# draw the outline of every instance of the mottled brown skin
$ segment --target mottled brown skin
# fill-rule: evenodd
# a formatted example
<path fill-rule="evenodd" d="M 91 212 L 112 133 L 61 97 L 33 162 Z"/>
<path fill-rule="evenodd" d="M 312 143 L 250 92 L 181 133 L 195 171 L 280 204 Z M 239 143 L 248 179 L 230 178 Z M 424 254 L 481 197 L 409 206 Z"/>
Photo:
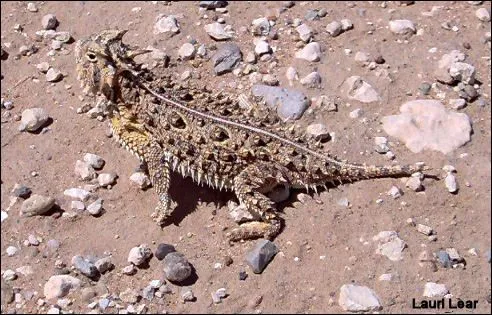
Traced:
<path fill-rule="evenodd" d="M 265 194 L 281 183 L 291 187 L 312 189 L 330 182 L 342 182 L 377 177 L 406 176 L 423 169 L 423 165 L 378 167 L 347 163 L 327 154 L 320 149 L 320 144 L 302 135 L 298 135 L 284 124 L 280 123 L 274 114 L 259 109 L 254 100 L 244 95 L 233 95 L 175 81 L 169 74 L 158 75 L 141 69 L 132 58 L 147 51 L 130 48 L 121 41 L 125 31 L 107 30 L 76 43 L 76 59 L 78 76 L 84 91 L 102 95 L 111 107 L 111 126 L 114 136 L 130 151 L 147 163 L 151 181 L 159 196 L 159 202 L 153 216 L 159 224 L 164 224 L 172 214 L 175 204 L 168 195 L 171 170 L 177 170 L 184 176 L 190 176 L 198 183 L 234 191 L 239 200 L 258 220 L 244 223 L 230 233 L 229 238 L 233 241 L 263 237 L 272 239 L 280 232 L 281 224 L 274 204 Z"/>

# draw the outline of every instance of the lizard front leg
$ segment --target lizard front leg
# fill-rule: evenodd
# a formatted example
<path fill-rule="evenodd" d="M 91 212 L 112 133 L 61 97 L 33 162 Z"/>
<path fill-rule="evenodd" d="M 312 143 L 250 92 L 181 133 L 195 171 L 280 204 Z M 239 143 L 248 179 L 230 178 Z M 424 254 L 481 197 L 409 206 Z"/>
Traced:
<path fill-rule="evenodd" d="M 151 144 L 147 154 L 146 153 L 145 160 L 146 160 L 151 182 L 159 197 L 159 201 L 157 206 L 152 214 L 152 218 L 160 225 L 163 225 L 165 222 L 172 214 L 177 205 L 170 197 L 168 192 L 170 184 L 170 160 L 167 158 L 165 153 L 158 144 Z"/>

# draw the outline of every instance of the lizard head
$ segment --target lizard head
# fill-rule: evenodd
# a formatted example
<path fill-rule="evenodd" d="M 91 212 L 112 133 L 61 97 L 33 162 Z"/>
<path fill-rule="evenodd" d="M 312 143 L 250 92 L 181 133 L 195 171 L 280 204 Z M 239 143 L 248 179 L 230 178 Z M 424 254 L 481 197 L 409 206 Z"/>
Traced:
<path fill-rule="evenodd" d="M 101 93 L 111 100 L 117 87 L 119 76 L 126 71 L 134 72 L 136 68 L 136 64 L 133 59 L 135 56 L 150 52 L 149 50 L 141 50 L 132 48 L 122 42 L 122 38 L 128 30 L 105 30 L 87 38 L 77 41 L 75 49 L 76 65 L 77 77 L 85 93 L 91 92 L 94 94 Z"/>

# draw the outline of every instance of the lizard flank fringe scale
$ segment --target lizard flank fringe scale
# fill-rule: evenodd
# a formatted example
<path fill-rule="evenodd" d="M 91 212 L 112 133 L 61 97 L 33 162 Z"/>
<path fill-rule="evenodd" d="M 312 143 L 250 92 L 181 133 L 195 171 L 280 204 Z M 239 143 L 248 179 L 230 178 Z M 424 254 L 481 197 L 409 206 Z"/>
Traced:
<path fill-rule="evenodd" d="M 235 193 L 239 201 L 253 216 L 252 221 L 243 223 L 227 235 L 231 241 L 264 237 L 272 240 L 281 230 L 282 224 L 274 203 L 265 195 L 279 185 L 316 190 L 320 186 L 330 183 L 381 177 L 405 176 L 426 169 L 423 164 L 400 166 L 369 166 L 342 161 L 320 150 L 320 145 L 305 135 L 297 135 L 269 111 L 260 109 L 255 99 L 242 94 L 238 95 L 212 91 L 192 83 L 183 83 L 173 79 L 169 73 L 160 74 L 144 69 L 134 61 L 134 57 L 151 51 L 129 47 L 121 41 L 126 31 L 107 30 L 77 42 L 75 50 L 77 73 L 84 92 L 98 94 L 108 106 L 112 133 L 121 144 L 147 165 L 151 181 L 159 197 L 158 204 L 152 216 L 159 225 L 165 224 L 172 214 L 176 204 L 168 194 L 171 170 L 180 172 L 183 177 L 188 176 L 201 185 L 206 184 L 214 188 L 230 190 Z"/>

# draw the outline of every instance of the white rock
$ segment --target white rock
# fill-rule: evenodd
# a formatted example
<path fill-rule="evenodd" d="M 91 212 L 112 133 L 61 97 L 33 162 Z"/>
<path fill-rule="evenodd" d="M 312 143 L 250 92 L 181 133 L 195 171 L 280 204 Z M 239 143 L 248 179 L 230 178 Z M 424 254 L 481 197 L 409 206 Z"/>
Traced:
<path fill-rule="evenodd" d="M 339 304 L 345 311 L 358 312 L 376 311 L 381 309 L 380 299 L 375 293 L 374 291 L 367 287 L 363 286 L 359 286 L 351 284 L 345 284 L 340 289 Z"/>
<path fill-rule="evenodd" d="M 442 297 L 448 293 L 449 292 L 445 285 L 443 284 L 439 284 L 431 282 L 427 282 L 425 285 L 423 295 L 424 297 L 428 297 L 432 298 L 437 297 Z"/>
<path fill-rule="evenodd" d="M 388 195 L 390 195 L 393 199 L 397 199 L 397 198 L 401 197 L 402 193 L 402 191 L 396 186 L 392 186 L 390 190 L 388 191 Z"/>
<path fill-rule="evenodd" d="M 349 117 L 353 119 L 359 118 L 363 113 L 362 109 L 359 108 L 354 110 L 349 113 Z"/>
<path fill-rule="evenodd" d="M 296 27 L 296 30 L 299 34 L 300 39 L 304 42 L 309 42 L 309 41 L 312 36 L 312 31 L 310 27 L 306 24 L 301 24 L 300 26 Z"/>
<path fill-rule="evenodd" d="M 458 184 L 457 184 L 455 176 L 451 173 L 448 173 L 445 179 L 445 185 L 447 189 L 450 193 L 454 193 L 458 191 Z"/>
<path fill-rule="evenodd" d="M 316 42 L 312 42 L 308 44 L 303 48 L 303 49 L 295 53 L 295 58 L 302 59 L 313 62 L 314 61 L 320 61 L 321 51 L 320 45 Z"/>
<path fill-rule="evenodd" d="M 76 162 L 74 171 L 76 175 L 77 175 L 83 180 L 90 180 L 96 177 L 96 173 L 93 167 L 88 163 L 83 161 L 77 160 Z"/>
<path fill-rule="evenodd" d="M 67 275 L 55 275 L 51 276 L 44 286 L 44 294 L 46 299 L 59 298 L 66 296 L 69 292 L 74 291 L 80 288 L 81 282 L 80 280 L 74 277 Z"/>
<path fill-rule="evenodd" d="M 342 30 L 345 31 L 349 30 L 353 28 L 353 24 L 351 20 L 347 19 L 342 19 L 340 22 L 342 26 Z"/>
<path fill-rule="evenodd" d="M 255 49 L 255 54 L 259 56 L 266 53 L 270 52 L 270 46 L 266 41 L 260 40 L 256 42 Z"/>
<path fill-rule="evenodd" d="M 447 154 L 451 152 L 469 141 L 472 129 L 469 118 L 466 114 L 447 111 L 443 105 L 438 101 L 432 100 L 415 100 L 404 103 L 400 108 L 401 115 L 386 116 L 382 118 L 383 128 L 386 133 L 403 141 L 412 152 L 417 153 L 425 149 L 435 150 Z"/>
<path fill-rule="evenodd" d="M 145 262 L 151 257 L 152 253 L 150 249 L 146 244 L 143 244 L 137 247 L 133 247 L 130 251 L 128 257 L 128 262 L 129 262 L 137 266 L 141 265 Z"/>
<path fill-rule="evenodd" d="M 31 2 L 30 1 L 27 5 L 27 10 L 31 12 L 37 12 L 38 10 L 38 8 L 37 8 L 35 3 Z"/>
<path fill-rule="evenodd" d="M 481 21 L 485 22 L 489 22 L 490 20 L 490 12 L 485 8 L 480 8 L 476 10 L 475 14 L 477 18 Z"/>
<path fill-rule="evenodd" d="M 298 74 L 295 68 L 293 67 L 289 67 L 286 71 L 286 77 L 289 81 L 290 86 L 292 86 L 294 80 L 298 80 Z"/>
<path fill-rule="evenodd" d="M 364 52 L 358 51 L 355 55 L 354 57 L 355 61 L 363 63 L 368 62 L 370 57 L 368 53 Z"/>
<path fill-rule="evenodd" d="M 69 197 L 72 198 L 78 199 L 84 201 L 86 201 L 90 196 L 90 192 L 87 191 L 83 189 L 77 188 L 71 188 L 64 191 L 64 195 Z"/>
<path fill-rule="evenodd" d="M 326 125 L 322 123 L 314 123 L 307 126 L 306 131 L 307 134 L 312 136 L 317 141 L 321 141 L 329 137 L 329 131 Z"/>
<path fill-rule="evenodd" d="M 386 274 L 382 274 L 378 279 L 380 281 L 391 281 L 393 277 L 394 276 L 390 273 Z"/>
<path fill-rule="evenodd" d="M 42 62 L 38 64 L 37 63 L 36 67 L 40 72 L 45 73 L 49 70 L 50 66 L 48 62 Z"/>
<path fill-rule="evenodd" d="M 8 281 L 12 281 L 16 279 L 17 277 L 17 275 L 14 270 L 8 269 L 4 271 L 2 276 L 4 280 Z"/>
<path fill-rule="evenodd" d="M 422 190 L 423 188 L 421 179 L 417 177 L 410 177 L 406 182 L 406 187 L 412 190 L 417 192 Z"/>
<path fill-rule="evenodd" d="M 254 35 L 261 36 L 265 36 L 269 34 L 270 30 L 270 24 L 267 18 L 261 17 L 263 18 L 259 18 L 252 21 L 252 26 L 251 30 Z"/>
<path fill-rule="evenodd" d="M 98 175 L 98 182 L 101 187 L 105 187 L 109 185 L 113 185 L 115 182 L 118 176 L 114 173 L 102 173 Z"/>
<path fill-rule="evenodd" d="M 319 73 L 315 71 L 314 71 L 299 80 L 302 85 L 306 85 L 312 87 L 316 87 L 320 85 L 321 81 L 321 77 Z"/>
<path fill-rule="evenodd" d="M 100 169 L 104 166 L 105 162 L 103 158 L 95 154 L 90 153 L 86 153 L 83 158 L 85 162 L 92 166 L 95 169 Z"/>
<path fill-rule="evenodd" d="M 59 80 L 63 77 L 63 74 L 57 69 L 51 68 L 47 71 L 46 76 L 46 81 L 51 82 L 55 82 Z"/>
<path fill-rule="evenodd" d="M 42 108 L 30 108 L 32 109 L 27 109 L 22 112 L 21 121 L 20 125 L 19 130 L 26 130 L 30 132 L 35 132 L 46 124 L 49 119 L 49 116 L 46 110 Z"/>
<path fill-rule="evenodd" d="M 136 172 L 130 176 L 130 180 L 136 184 L 142 189 L 144 189 L 148 188 L 151 184 L 149 177 L 144 173 L 142 172 Z"/>
<path fill-rule="evenodd" d="M 394 21 L 389 21 L 389 25 L 390 31 L 396 34 L 412 34 L 416 32 L 416 30 L 415 26 L 413 22 L 409 20 L 392 20 Z"/>
<path fill-rule="evenodd" d="M 358 76 L 351 76 L 345 80 L 342 91 L 348 98 L 352 100 L 356 100 L 364 103 L 379 102 L 381 99 L 376 90 L 368 83 Z"/>
<path fill-rule="evenodd" d="M 442 170 L 449 173 L 456 172 L 456 168 L 454 166 L 450 165 L 447 165 L 443 166 Z"/>
<path fill-rule="evenodd" d="M 100 214 L 102 210 L 102 207 L 103 199 L 99 198 L 98 199 L 89 205 L 87 206 L 87 210 L 91 215 L 96 216 Z"/>
<path fill-rule="evenodd" d="M 449 104 L 453 109 L 458 110 L 463 109 L 466 105 L 466 100 L 460 98 L 458 99 L 451 99 L 449 100 Z"/>
<path fill-rule="evenodd" d="M 204 26 L 205 31 L 206 31 L 209 36 L 216 40 L 226 40 L 232 38 L 232 32 L 226 32 L 223 25 L 219 23 L 211 23 L 213 24 L 208 24 Z"/>
<path fill-rule="evenodd" d="M 398 237 L 398 234 L 394 231 L 382 231 L 372 239 L 379 242 L 379 243 L 375 253 L 383 255 L 387 257 L 392 261 L 398 261 L 403 259 L 402 251 L 406 247 L 406 243 Z"/>
<path fill-rule="evenodd" d="M 83 202 L 78 200 L 75 200 L 71 202 L 71 210 L 82 211 L 85 209 L 85 206 Z"/>
<path fill-rule="evenodd" d="M 8 217 L 8 213 L 2 210 L 1 213 L 1 222 L 4 222 Z"/>
<path fill-rule="evenodd" d="M 433 233 L 433 229 L 430 227 L 422 224 L 418 224 L 417 227 L 417 231 L 423 234 L 428 236 L 432 234 Z"/>
<path fill-rule="evenodd" d="M 326 31 L 333 37 L 335 37 L 342 33 L 342 25 L 341 23 L 337 21 L 333 21 L 326 26 Z"/>
<path fill-rule="evenodd" d="M 159 15 L 156 20 L 156 22 L 154 25 L 154 33 L 155 35 L 163 33 L 167 33 L 170 32 L 174 34 L 179 33 L 180 29 L 179 24 L 175 16 L 172 15 L 168 16 L 163 15 Z"/>
<path fill-rule="evenodd" d="M 236 223 L 240 223 L 253 220 L 254 218 L 252 214 L 247 210 L 246 206 L 242 205 L 238 205 L 232 202 L 229 202 L 228 205 L 229 210 L 229 214 L 231 217 Z"/>
<path fill-rule="evenodd" d="M 18 251 L 18 249 L 14 246 L 8 246 L 6 249 L 7 256 L 10 257 L 14 256 Z"/>
<path fill-rule="evenodd" d="M 43 27 L 43 29 L 48 30 L 55 29 L 55 28 L 58 23 L 56 16 L 52 14 L 48 14 L 42 17 L 41 23 Z"/>
<path fill-rule="evenodd" d="M 183 60 L 188 60 L 193 59 L 193 58 L 195 54 L 195 48 L 193 44 L 189 43 L 184 43 L 180 48 L 178 51 L 178 53 L 179 57 Z"/>
<path fill-rule="evenodd" d="M 475 81 L 475 67 L 469 64 L 461 62 L 453 62 L 449 68 L 449 74 L 456 80 L 463 82 L 467 84 L 473 84 Z"/>

